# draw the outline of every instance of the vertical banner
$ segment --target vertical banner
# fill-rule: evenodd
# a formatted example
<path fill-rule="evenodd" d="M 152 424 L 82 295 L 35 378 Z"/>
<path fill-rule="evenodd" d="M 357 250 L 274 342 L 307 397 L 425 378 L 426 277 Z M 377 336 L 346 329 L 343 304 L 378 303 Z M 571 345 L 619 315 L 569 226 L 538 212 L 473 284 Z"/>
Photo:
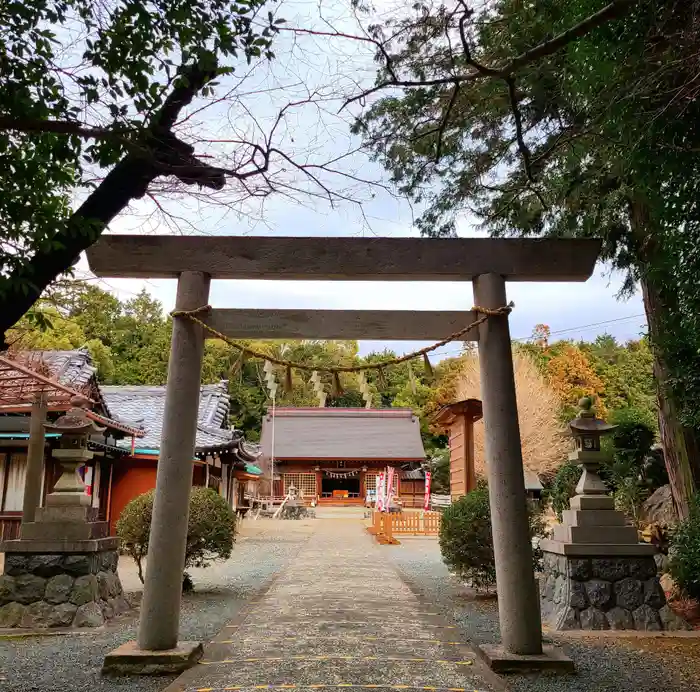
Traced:
<path fill-rule="evenodd" d="M 427 511 L 430 509 L 431 481 L 431 471 L 425 471 L 425 487 L 424 506 L 424 510 Z"/>
<path fill-rule="evenodd" d="M 385 480 L 385 476 L 384 472 L 381 472 L 377 479 L 375 491 L 375 509 L 378 511 L 383 511 L 383 501 Z"/>
<path fill-rule="evenodd" d="M 385 503 L 385 511 L 390 511 L 391 506 L 392 502 L 392 497 L 394 489 L 394 480 L 395 469 L 392 467 L 387 467 L 387 483 Z"/>

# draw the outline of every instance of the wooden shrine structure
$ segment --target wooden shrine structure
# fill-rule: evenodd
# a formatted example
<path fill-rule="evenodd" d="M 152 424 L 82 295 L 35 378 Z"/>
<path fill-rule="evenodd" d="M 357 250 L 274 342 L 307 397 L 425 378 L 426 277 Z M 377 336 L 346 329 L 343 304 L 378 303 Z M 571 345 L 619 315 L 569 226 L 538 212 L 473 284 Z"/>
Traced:
<path fill-rule="evenodd" d="M 176 311 L 192 311 L 208 304 L 211 279 L 430 281 L 473 281 L 475 304 L 494 311 L 507 305 L 506 281 L 585 281 L 592 275 L 601 244 L 593 239 L 469 239 L 159 236 L 105 235 L 87 253 L 91 270 L 99 277 L 126 278 L 177 278 Z M 506 314 L 493 315 L 460 338 L 478 342 L 480 366 L 502 649 L 505 655 L 543 657 L 538 591 L 532 569 L 532 549 L 529 533 L 508 318 Z M 187 471 L 193 453 L 204 338 L 202 327 L 183 316 L 174 318 L 162 442 L 159 462 L 146 577 L 137 642 L 113 654 L 123 663 L 130 651 L 137 662 L 144 650 L 183 659 L 183 649 L 177 647 L 190 480 Z M 440 340 L 477 320 L 472 311 L 286 310 L 212 309 L 201 319 L 230 338 L 303 339 Z M 193 658 L 202 649 L 192 647 Z"/>
<path fill-rule="evenodd" d="M 435 424 L 447 430 L 449 438 L 450 462 L 450 495 L 453 501 L 476 488 L 476 478 L 474 464 L 474 423 L 483 417 L 482 402 L 476 399 L 467 399 L 444 407 L 440 409 L 433 419 Z"/>

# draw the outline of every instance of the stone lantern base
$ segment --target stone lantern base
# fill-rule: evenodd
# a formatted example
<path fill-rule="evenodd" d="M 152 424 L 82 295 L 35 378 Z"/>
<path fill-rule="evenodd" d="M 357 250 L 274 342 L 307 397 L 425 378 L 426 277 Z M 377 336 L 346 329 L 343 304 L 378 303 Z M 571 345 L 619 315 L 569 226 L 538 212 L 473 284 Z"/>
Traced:
<path fill-rule="evenodd" d="M 540 581 L 542 622 L 553 630 L 587 629 L 592 630 L 677 630 L 690 629 L 689 625 L 675 614 L 667 604 L 664 592 L 660 587 L 653 551 L 643 550 L 652 546 L 640 545 L 637 551 L 614 551 L 615 546 L 591 546 L 592 550 L 587 551 L 580 545 L 566 547 L 578 549 L 571 554 L 547 551 L 547 545 L 555 541 L 543 541 L 544 557 L 544 574 Z"/>
<path fill-rule="evenodd" d="M 93 512 L 90 508 L 47 507 L 37 511 L 37 521 L 22 525 L 20 539 L 0 542 L 0 551 L 5 551 L 4 574 L 0 576 L 0 628 L 13 628 L 94 627 L 103 625 L 106 620 L 129 609 L 117 572 L 118 554 L 118 539 L 106 537 L 106 523 L 89 521 Z"/>

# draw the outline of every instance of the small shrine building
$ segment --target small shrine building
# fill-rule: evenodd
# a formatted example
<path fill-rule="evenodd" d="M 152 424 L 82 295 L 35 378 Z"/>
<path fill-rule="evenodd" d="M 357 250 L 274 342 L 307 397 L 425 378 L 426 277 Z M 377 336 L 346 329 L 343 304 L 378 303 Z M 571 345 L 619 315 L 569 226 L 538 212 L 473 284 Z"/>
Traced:
<path fill-rule="evenodd" d="M 270 494 L 270 479 L 274 478 L 273 496 L 283 497 L 292 485 L 300 489 L 306 502 L 314 501 L 324 505 L 346 505 L 363 504 L 375 491 L 379 474 L 389 466 L 397 468 L 399 480 L 397 495 L 406 507 L 422 505 L 424 482 L 422 467 L 425 457 L 418 419 L 410 409 L 322 408 L 288 408 L 269 409 L 263 421 L 261 444 L 262 453 L 258 463 L 263 471 L 261 494 Z"/>

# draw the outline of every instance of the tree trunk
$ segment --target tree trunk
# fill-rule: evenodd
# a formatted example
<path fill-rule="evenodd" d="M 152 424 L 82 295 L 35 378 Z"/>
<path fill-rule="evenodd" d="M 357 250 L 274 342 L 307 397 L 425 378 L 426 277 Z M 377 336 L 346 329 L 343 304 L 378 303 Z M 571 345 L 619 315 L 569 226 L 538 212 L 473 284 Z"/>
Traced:
<path fill-rule="evenodd" d="M 688 517 L 690 501 L 700 483 L 700 444 L 696 431 L 682 425 L 679 419 L 678 405 L 668 384 L 669 374 L 666 357 L 663 351 L 663 336 L 665 328 L 663 318 L 674 310 L 674 296 L 662 288 L 662 282 L 653 280 L 663 271 L 664 261 L 658 233 L 653 232 L 649 209 L 645 202 L 637 198 L 630 205 L 630 222 L 636 244 L 636 253 L 639 266 L 644 304 L 654 358 L 653 367 L 657 390 L 658 416 L 661 443 L 674 501 L 680 519 Z"/>
<path fill-rule="evenodd" d="M 654 375 L 657 387 L 658 411 L 658 418 L 661 442 L 674 501 L 680 519 L 688 518 L 689 501 L 695 491 L 698 481 L 698 441 L 694 431 L 680 425 L 676 403 L 666 384 L 668 377 L 668 370 L 658 340 L 661 329 L 660 316 L 665 308 L 658 292 L 647 278 L 643 278 L 641 282 L 645 309 L 652 342 L 654 358 Z"/>

